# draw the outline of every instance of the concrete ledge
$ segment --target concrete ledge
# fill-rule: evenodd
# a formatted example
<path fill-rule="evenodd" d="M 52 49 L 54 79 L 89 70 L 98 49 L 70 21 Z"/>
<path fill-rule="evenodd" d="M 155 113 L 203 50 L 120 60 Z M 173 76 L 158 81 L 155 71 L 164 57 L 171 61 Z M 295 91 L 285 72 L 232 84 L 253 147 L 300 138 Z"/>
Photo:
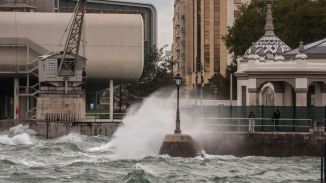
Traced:
<path fill-rule="evenodd" d="M 257 133 L 220 133 L 208 134 L 200 138 L 200 141 L 203 145 L 205 150 L 208 154 L 221 155 L 249 156 L 269 156 L 278 157 L 301 156 L 320 156 L 321 150 L 321 146 L 326 140 L 326 133 L 304 133 L 266 132 L 259 132 Z"/>
<path fill-rule="evenodd" d="M 197 155 L 198 150 L 197 150 L 195 142 L 192 139 L 190 135 L 182 134 L 169 134 L 165 136 L 162 146 L 161 146 L 159 154 L 163 155 L 166 154 L 172 157 L 196 157 Z"/>
<path fill-rule="evenodd" d="M 169 134 L 165 136 L 164 141 L 165 142 L 170 143 L 175 142 L 179 142 L 192 143 L 192 139 L 190 135 L 180 134 Z"/>

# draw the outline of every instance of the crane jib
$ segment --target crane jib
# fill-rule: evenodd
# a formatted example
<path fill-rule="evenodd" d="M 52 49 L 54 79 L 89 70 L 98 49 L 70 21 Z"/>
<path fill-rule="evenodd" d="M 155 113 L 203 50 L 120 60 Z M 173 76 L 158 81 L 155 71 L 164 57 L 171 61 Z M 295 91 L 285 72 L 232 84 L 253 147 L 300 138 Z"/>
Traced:
<path fill-rule="evenodd" d="M 86 6 L 86 0 L 79 0 L 77 3 L 73 13 L 73 17 L 71 25 L 68 34 L 67 41 L 66 41 L 62 56 L 61 63 L 60 61 L 58 72 L 59 70 L 59 75 L 74 75 L 75 73 L 74 71 L 76 67 L 76 63 L 78 59 L 78 55 L 80 46 L 82 30 L 83 30 L 83 25 Z M 68 60 L 67 58 L 69 54 L 69 57 L 73 56 L 74 60 L 72 63 L 71 59 Z"/>

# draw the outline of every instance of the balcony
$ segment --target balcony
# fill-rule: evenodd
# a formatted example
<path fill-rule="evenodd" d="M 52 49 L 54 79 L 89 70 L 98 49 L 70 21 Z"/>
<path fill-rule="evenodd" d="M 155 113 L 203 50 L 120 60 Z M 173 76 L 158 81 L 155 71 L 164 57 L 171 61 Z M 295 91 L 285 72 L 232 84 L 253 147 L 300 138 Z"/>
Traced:
<path fill-rule="evenodd" d="M 179 37 L 180 37 L 181 33 L 180 34 L 180 30 L 176 30 L 175 33 L 176 36 Z"/>

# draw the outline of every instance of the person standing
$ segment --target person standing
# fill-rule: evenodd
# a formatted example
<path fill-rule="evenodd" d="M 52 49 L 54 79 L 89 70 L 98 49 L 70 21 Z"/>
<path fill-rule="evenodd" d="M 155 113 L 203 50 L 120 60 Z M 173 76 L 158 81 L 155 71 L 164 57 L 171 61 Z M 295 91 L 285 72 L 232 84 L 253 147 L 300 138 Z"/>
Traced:
<path fill-rule="evenodd" d="M 250 113 L 248 117 L 249 119 L 249 132 L 254 132 L 255 130 L 254 131 L 255 122 L 255 118 L 254 120 L 255 116 L 251 110 Z"/>
<path fill-rule="evenodd" d="M 277 111 L 273 113 L 274 123 L 274 124 L 276 127 L 276 131 L 279 131 L 279 120 L 281 115 L 279 109 L 277 109 Z"/>

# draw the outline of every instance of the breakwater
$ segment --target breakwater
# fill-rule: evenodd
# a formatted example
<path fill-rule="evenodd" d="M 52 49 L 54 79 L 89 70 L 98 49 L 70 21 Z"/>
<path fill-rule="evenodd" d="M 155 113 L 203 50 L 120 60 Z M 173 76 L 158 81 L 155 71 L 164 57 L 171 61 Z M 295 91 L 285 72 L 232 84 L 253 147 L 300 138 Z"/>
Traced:
<path fill-rule="evenodd" d="M 326 141 L 326 135 L 322 127 L 320 127 L 305 133 L 299 132 L 257 132 L 253 133 L 239 132 L 228 132 L 208 133 L 197 138 L 196 140 L 203 145 L 204 150 L 209 154 L 218 155 L 233 155 L 241 157 L 246 156 L 268 156 L 277 157 L 300 156 L 320 156 L 321 150 L 321 144 Z M 19 124 L 28 125 L 30 129 L 34 130 L 38 136 L 41 136 L 47 138 L 55 138 L 63 136 L 73 132 L 83 135 L 90 136 L 106 136 L 111 137 L 122 124 L 120 123 L 91 122 L 67 123 L 47 122 L 25 121 L 4 120 L 0 122 L 0 131 L 4 132 Z"/>
<path fill-rule="evenodd" d="M 53 122 L 31 121 L 27 121 L 7 120 L 2 120 L 0 123 L 0 131 L 6 131 L 15 126 L 20 125 L 18 124 L 28 125 L 30 129 L 34 130 L 38 135 L 47 138 L 55 138 L 63 136 L 73 132 L 83 135 L 92 136 L 112 136 L 116 131 L 122 124 L 121 122 Z"/>

